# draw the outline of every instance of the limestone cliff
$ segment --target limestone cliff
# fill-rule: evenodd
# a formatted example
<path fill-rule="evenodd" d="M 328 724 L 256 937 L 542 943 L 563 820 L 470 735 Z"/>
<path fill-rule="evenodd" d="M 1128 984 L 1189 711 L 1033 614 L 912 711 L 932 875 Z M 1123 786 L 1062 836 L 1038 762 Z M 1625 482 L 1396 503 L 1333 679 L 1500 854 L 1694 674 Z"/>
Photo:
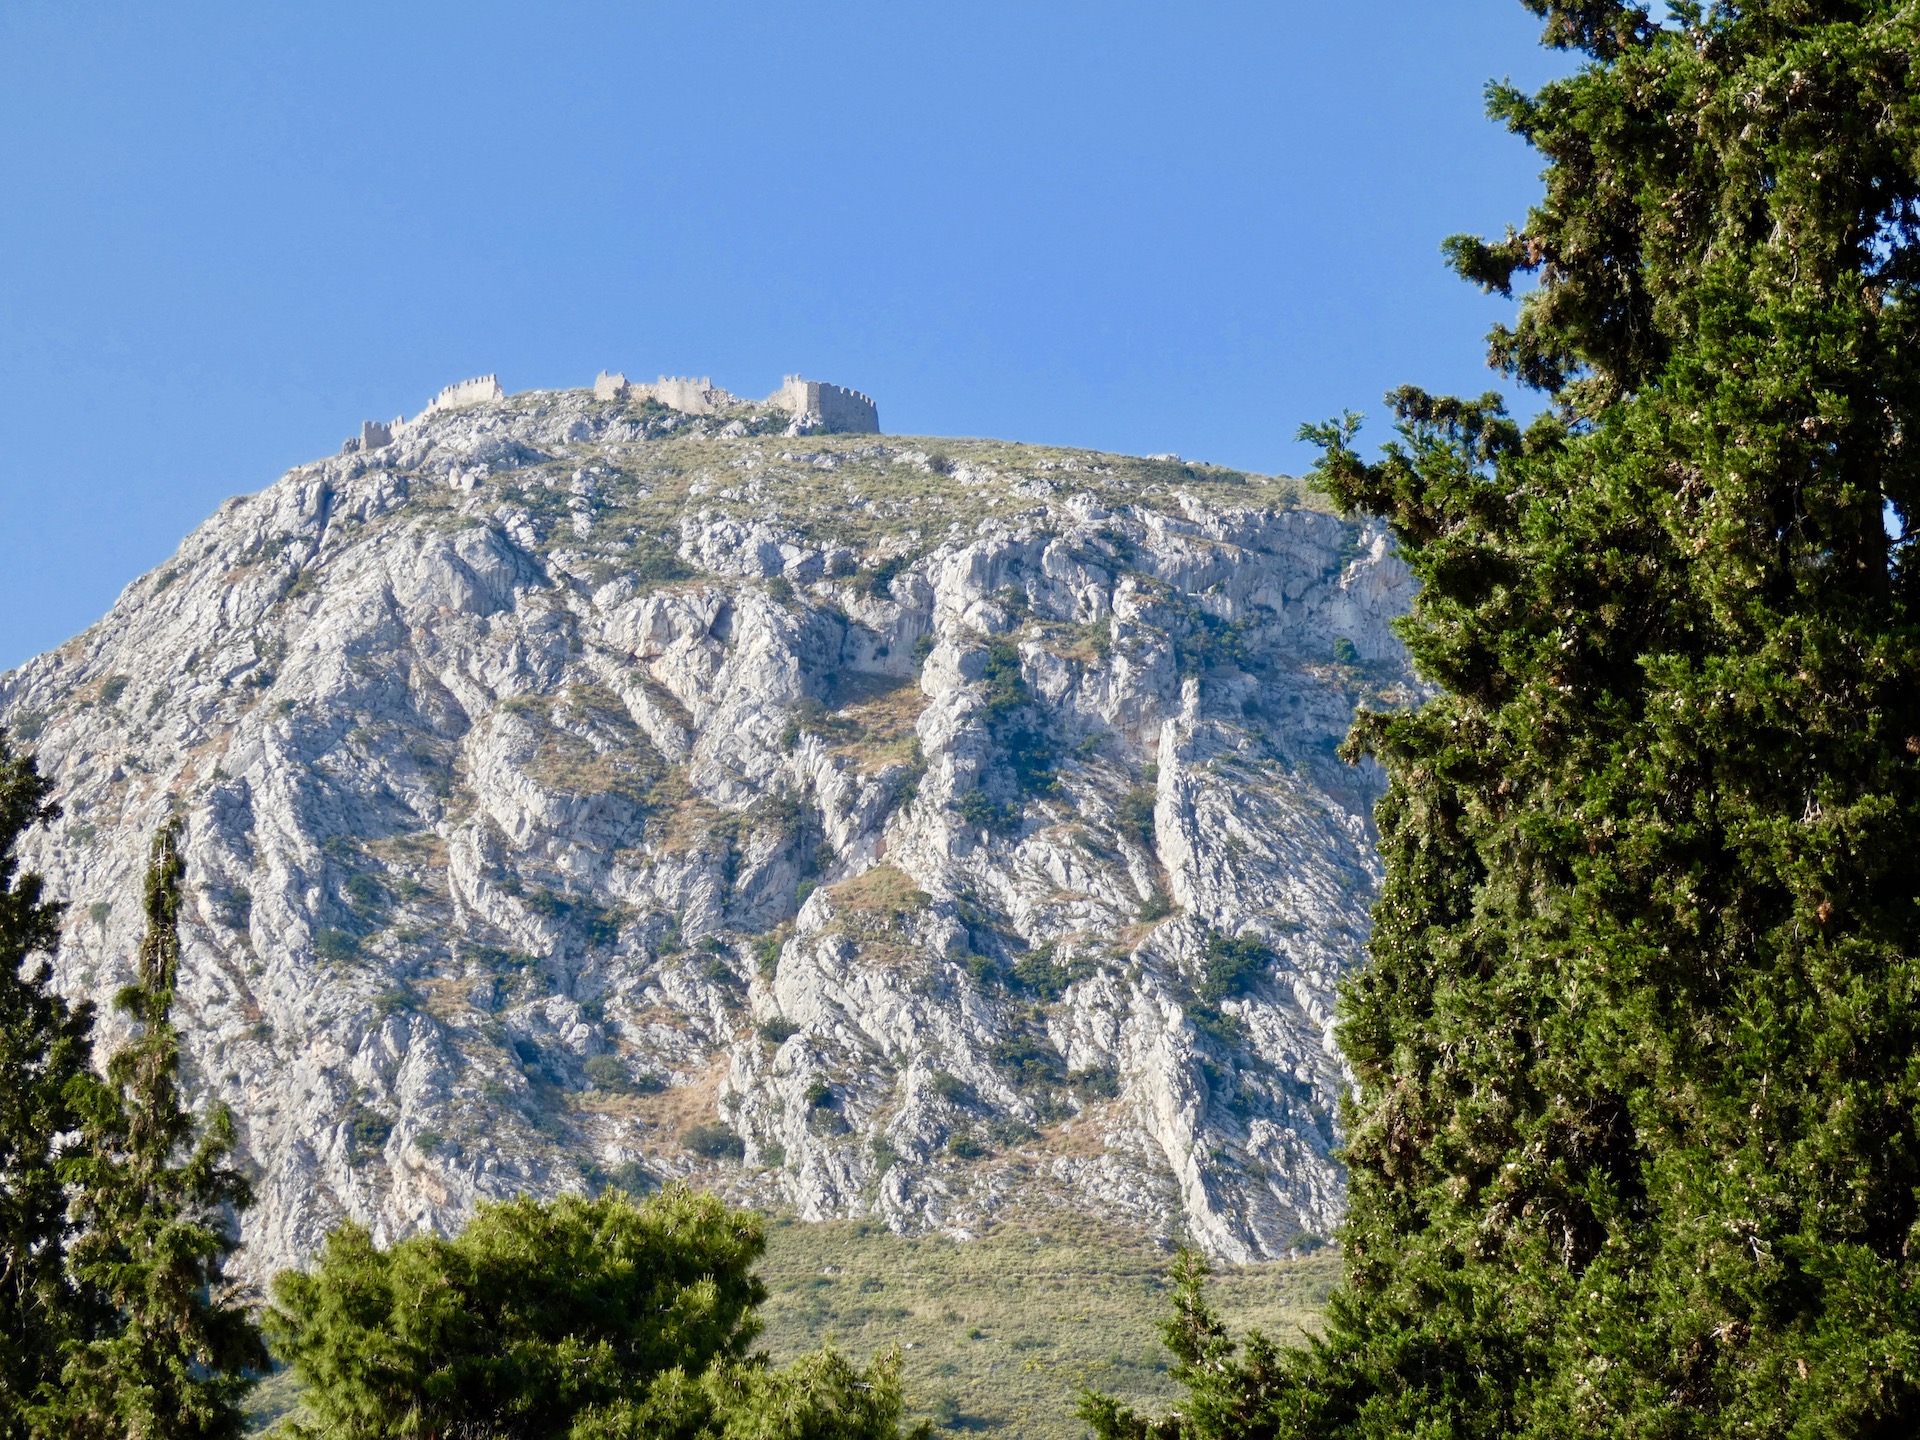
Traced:
<path fill-rule="evenodd" d="M 28 857 L 72 903 L 57 967 L 68 989 L 105 1000 L 129 973 L 146 840 L 171 807 L 185 817 L 190 884 L 183 1003 L 196 1097 L 233 1106 L 261 1189 L 245 1233 L 253 1272 L 300 1260 L 341 1216 L 366 1219 L 383 1238 L 456 1223 L 478 1197 L 688 1177 L 740 1199 L 963 1233 L 1062 1205 L 1191 1235 L 1224 1259 L 1276 1254 L 1325 1234 L 1342 1207 L 1333 1118 L 1346 1079 L 1331 1033 L 1336 982 L 1359 959 L 1378 872 L 1368 817 L 1379 779 L 1334 757 L 1356 702 L 1414 698 L 1390 625 L 1411 585 L 1381 533 L 1330 516 L 1290 483 L 1206 467 L 987 442 L 789 434 L 776 410 L 688 418 L 645 401 L 561 391 L 424 416 L 391 442 L 298 468 L 256 496 L 231 500 L 86 634 L 0 679 L 0 720 L 33 744 L 67 811 Z"/>

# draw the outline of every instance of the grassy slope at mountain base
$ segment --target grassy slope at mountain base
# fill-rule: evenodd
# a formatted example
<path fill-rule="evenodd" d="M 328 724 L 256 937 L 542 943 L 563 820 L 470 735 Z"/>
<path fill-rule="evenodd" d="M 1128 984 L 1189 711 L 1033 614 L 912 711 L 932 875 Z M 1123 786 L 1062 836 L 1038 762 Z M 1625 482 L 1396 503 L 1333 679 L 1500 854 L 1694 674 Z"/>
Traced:
<path fill-rule="evenodd" d="M 994 1432 L 1027 1440 L 1078 1440 L 1086 1431 L 1073 1412 L 1083 1385 L 1123 1397 L 1140 1408 L 1159 1408 L 1176 1396 L 1158 1333 L 1171 1254 L 1130 1232 L 1085 1222 L 1044 1231 L 1003 1231 L 970 1241 L 898 1237 L 870 1221 L 807 1223 L 781 1217 L 769 1220 L 769 1247 L 759 1271 L 770 1292 L 760 1347 L 778 1361 L 789 1360 L 828 1341 L 862 1362 L 895 1342 L 903 1346 L 903 1378 L 909 1407 L 947 1433 Z M 1328 1292 L 1342 1271 L 1338 1253 L 1324 1252 L 1298 1260 L 1220 1269 L 1210 1291 L 1235 1336 L 1257 1327 L 1282 1342 L 1297 1342 L 1318 1328 Z M 249 1415 L 256 1434 L 296 1407 L 300 1388 L 288 1370 L 264 1379 L 249 1399 Z"/>
<path fill-rule="evenodd" d="M 965 1242 L 939 1236 L 904 1239 L 869 1221 L 802 1223 L 779 1219 L 770 1222 L 768 1253 L 759 1270 L 770 1290 L 761 1347 L 783 1361 L 830 1340 L 858 1360 L 897 1341 L 904 1349 L 903 1379 L 909 1407 L 949 1432 L 992 1431 L 1029 1440 L 1078 1440 L 1086 1431 L 1073 1413 L 1081 1388 L 1089 1386 L 1150 1410 L 1176 1397 L 1157 1329 L 1165 1309 L 1170 1253 L 1127 1232 L 1083 1222 L 1042 1231 L 1003 1231 Z M 1342 1267 L 1338 1253 L 1325 1252 L 1301 1259 L 1246 1267 L 1221 1267 L 1210 1291 L 1235 1336 L 1255 1327 L 1284 1343 L 1297 1343 L 1316 1328 Z"/>

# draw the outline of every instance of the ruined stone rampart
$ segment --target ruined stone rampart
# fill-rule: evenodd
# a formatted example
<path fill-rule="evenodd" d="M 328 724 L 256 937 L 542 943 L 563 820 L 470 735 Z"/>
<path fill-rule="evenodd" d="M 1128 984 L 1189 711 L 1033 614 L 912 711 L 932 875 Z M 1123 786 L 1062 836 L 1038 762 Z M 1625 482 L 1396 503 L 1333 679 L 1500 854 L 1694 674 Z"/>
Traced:
<path fill-rule="evenodd" d="M 879 433 L 876 404 L 869 396 L 827 382 L 809 381 L 798 375 L 786 376 L 782 388 L 769 398 L 769 403 L 785 410 L 799 420 L 811 420 L 818 429 L 846 433 Z"/>
<path fill-rule="evenodd" d="M 710 377 L 660 376 L 653 384 L 634 384 L 622 373 L 602 370 L 593 381 L 592 394 L 601 401 L 650 400 L 688 415 L 706 416 L 744 405 L 763 404 L 792 416 L 789 433 L 826 432 L 880 434 L 876 403 L 867 395 L 838 385 L 787 375 L 781 387 L 764 402 L 748 402 L 713 384 Z M 501 400 L 506 396 L 495 374 L 487 374 L 445 386 L 411 422 L 398 416 L 391 422 L 365 421 L 358 436 L 350 437 L 342 448 L 349 453 L 370 451 L 386 447 L 407 430 L 436 414 Z"/>
<path fill-rule="evenodd" d="M 442 389 L 429 403 L 423 412 L 423 416 L 504 398 L 504 391 L 493 373 L 449 385 Z"/>
<path fill-rule="evenodd" d="M 404 417 L 396 417 L 391 423 L 372 420 L 364 421 L 359 434 L 348 438 L 343 447 L 343 453 L 365 452 L 382 448 L 392 443 L 395 435 L 405 427 Z"/>
<path fill-rule="evenodd" d="M 797 375 L 786 376 L 781 388 L 764 402 L 746 402 L 713 384 L 710 377 L 660 377 L 652 384 L 631 384 L 622 373 L 602 371 L 592 384 L 595 397 L 602 400 L 649 399 L 688 415 L 709 415 L 745 403 L 762 403 L 788 413 L 801 430 L 849 433 L 880 433 L 876 404 L 868 395 L 829 383 L 809 380 Z"/>
<path fill-rule="evenodd" d="M 661 376 L 652 386 L 633 387 L 637 393 L 683 413 L 697 415 L 711 414 L 734 401 L 734 397 L 713 385 L 709 377 L 694 378 Z"/>

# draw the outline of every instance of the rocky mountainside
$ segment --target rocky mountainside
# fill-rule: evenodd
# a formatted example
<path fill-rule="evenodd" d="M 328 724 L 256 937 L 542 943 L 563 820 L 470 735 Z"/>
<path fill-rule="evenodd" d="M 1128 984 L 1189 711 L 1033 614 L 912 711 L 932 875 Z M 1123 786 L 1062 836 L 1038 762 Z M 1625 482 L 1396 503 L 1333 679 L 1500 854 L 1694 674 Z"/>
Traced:
<path fill-rule="evenodd" d="M 961 1234 L 1064 1206 L 1191 1237 L 1233 1261 L 1310 1247 L 1342 1209 L 1333 1117 L 1346 1078 L 1330 1032 L 1336 982 L 1360 956 L 1378 872 L 1368 815 L 1381 781 L 1334 756 L 1355 704 L 1411 701 L 1404 656 L 1389 629 L 1412 584 L 1379 531 L 1341 522 L 1291 483 L 1190 464 L 988 442 L 815 435 L 762 407 L 699 418 L 583 391 L 532 393 L 425 416 L 386 442 L 295 469 L 258 495 L 230 500 L 89 632 L 0 679 L 0 720 L 33 745 L 66 810 L 28 855 L 71 904 L 57 967 L 67 989 L 105 1001 L 130 973 L 147 839 L 170 810 L 184 818 L 190 881 L 183 1003 L 197 1098 L 232 1105 L 261 1185 L 245 1258 L 254 1274 L 301 1260 L 343 1215 L 387 1237 L 456 1224 L 480 1197 L 687 1177 L 741 1200 Z"/>

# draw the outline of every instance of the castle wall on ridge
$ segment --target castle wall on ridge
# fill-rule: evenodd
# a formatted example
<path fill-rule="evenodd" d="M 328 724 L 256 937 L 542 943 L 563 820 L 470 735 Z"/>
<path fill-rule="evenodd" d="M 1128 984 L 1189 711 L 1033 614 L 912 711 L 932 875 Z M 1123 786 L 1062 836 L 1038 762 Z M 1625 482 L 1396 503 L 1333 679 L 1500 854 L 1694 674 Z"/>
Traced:
<path fill-rule="evenodd" d="M 708 376 L 699 378 L 661 376 L 654 385 L 638 388 L 660 403 L 683 413 L 698 415 L 710 415 L 733 398 L 724 391 L 716 389 Z"/>
<path fill-rule="evenodd" d="M 765 404 L 787 412 L 802 430 L 847 433 L 880 433 L 876 403 L 864 393 L 791 374 Z M 602 370 L 596 377 L 591 390 L 599 400 L 650 399 L 687 415 L 711 415 L 745 402 L 714 384 L 710 377 L 659 377 L 653 384 L 633 384 L 621 373 Z"/>
<path fill-rule="evenodd" d="M 790 374 L 764 404 L 793 416 L 795 432 L 880 433 L 876 404 L 868 395 L 837 385 Z M 684 414 L 706 416 L 747 402 L 714 385 L 710 377 L 661 376 L 652 384 L 631 384 L 623 373 L 601 370 L 592 384 L 593 395 L 600 400 L 650 399 Z M 359 435 L 347 441 L 347 451 L 369 451 L 390 444 L 405 428 L 438 413 L 501 400 L 506 394 L 493 373 L 450 384 L 439 391 L 413 421 L 365 422 Z"/>
<path fill-rule="evenodd" d="M 504 392 L 494 373 L 455 383 L 444 388 L 431 400 L 422 414 L 426 415 L 504 398 Z"/>
<path fill-rule="evenodd" d="M 880 433 L 875 402 L 866 395 L 831 383 L 807 380 L 797 375 L 789 375 L 768 402 L 798 418 L 818 421 L 818 428 L 841 433 Z"/>

